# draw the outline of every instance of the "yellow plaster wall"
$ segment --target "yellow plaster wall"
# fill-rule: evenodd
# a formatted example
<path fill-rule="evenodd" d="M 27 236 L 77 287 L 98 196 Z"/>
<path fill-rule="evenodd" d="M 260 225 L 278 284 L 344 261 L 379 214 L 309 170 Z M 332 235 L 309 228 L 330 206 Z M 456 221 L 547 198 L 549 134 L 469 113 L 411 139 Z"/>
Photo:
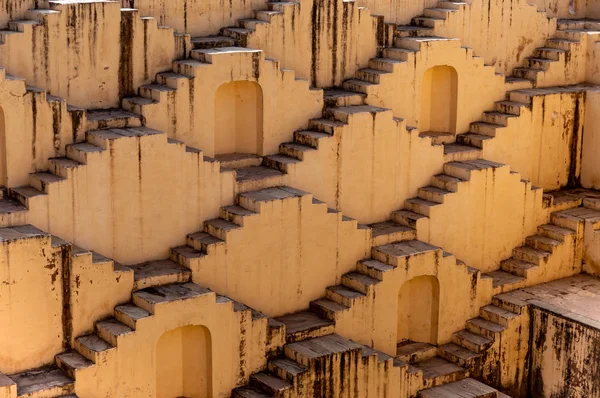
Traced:
<path fill-rule="evenodd" d="M 143 305 L 144 309 L 151 312 L 152 316 L 137 320 L 135 332 L 120 335 L 116 341 L 116 348 L 104 351 L 95 357 L 96 365 L 77 372 L 76 394 L 83 396 L 106 396 L 155 397 L 157 393 L 157 343 L 163 334 L 181 327 L 192 325 L 205 326 L 210 334 L 212 376 L 210 396 L 221 397 L 229 396 L 232 389 L 247 382 L 250 375 L 265 366 L 265 353 L 267 318 L 253 320 L 249 310 L 234 312 L 232 301 L 217 300 L 215 293 L 209 291 L 193 298 L 155 304 L 151 307 Z M 141 301 L 134 296 L 134 302 L 139 305 Z"/>
<path fill-rule="evenodd" d="M 9 374 L 36 367 L 52 361 L 55 354 L 62 350 L 64 334 L 63 323 L 63 264 L 60 250 L 52 248 L 50 235 L 30 226 L 0 229 L 1 240 L 0 247 L 0 324 L 5 325 L 0 330 L 0 340 L 6 343 L 0 355 L 0 371 Z"/>
<path fill-rule="evenodd" d="M 581 181 L 582 185 L 587 188 L 600 189 L 600 159 L 597 154 L 600 153 L 600 93 L 596 90 L 589 90 L 586 94 L 586 106 L 584 131 L 582 147 L 582 158 Z"/>
<path fill-rule="evenodd" d="M 555 190 L 563 187 L 576 185 L 581 174 L 583 181 L 581 151 L 587 152 L 586 143 L 587 128 L 583 129 L 586 116 L 586 109 L 590 102 L 586 100 L 585 90 L 564 90 L 558 89 L 551 92 L 534 90 L 510 94 L 513 100 L 530 104 L 530 107 L 521 107 L 520 116 L 508 119 L 506 127 L 496 129 L 496 136 L 492 139 L 485 141 L 483 147 L 483 158 L 509 164 L 511 169 L 520 173 L 522 177 L 547 190 Z M 548 157 L 549 152 L 554 155 Z"/>
<path fill-rule="evenodd" d="M 427 70 L 437 66 L 449 66 L 455 69 L 457 75 L 458 87 L 456 99 L 457 113 L 456 128 L 449 132 L 456 133 L 468 131 L 469 123 L 478 118 L 484 110 L 489 109 L 493 102 L 502 99 L 505 94 L 504 76 L 496 75 L 494 68 L 486 67 L 482 58 L 474 58 L 471 49 L 461 47 L 461 43 L 457 40 L 440 40 L 424 42 L 419 39 L 409 38 L 396 40 L 401 47 L 417 50 L 416 53 L 408 54 L 402 62 L 395 65 L 392 73 L 380 76 L 378 85 L 369 86 L 367 101 L 370 105 L 380 106 L 392 109 L 395 116 L 405 119 L 407 125 L 419 128 L 420 124 L 423 90 L 423 79 Z M 395 57 L 393 50 L 384 50 L 384 57 Z M 478 92 L 478 97 L 487 99 L 474 101 L 472 96 L 473 92 Z"/>
<path fill-rule="evenodd" d="M 343 274 L 353 269 L 357 261 L 367 256 L 370 238 L 366 229 L 357 229 L 357 221 L 343 221 L 341 213 L 328 211 L 325 203 L 313 203 L 312 195 L 288 188 L 273 188 L 268 190 L 240 195 L 237 200 L 244 208 L 260 214 L 251 214 L 238 220 L 244 228 L 230 230 L 220 238 L 226 241 L 225 245 L 218 245 L 205 256 L 180 257 L 176 259 L 192 270 L 194 280 L 212 289 L 225 292 L 234 299 L 242 302 L 270 316 L 277 316 L 307 308 L 310 301 L 319 298 L 327 286 L 339 283 Z"/>

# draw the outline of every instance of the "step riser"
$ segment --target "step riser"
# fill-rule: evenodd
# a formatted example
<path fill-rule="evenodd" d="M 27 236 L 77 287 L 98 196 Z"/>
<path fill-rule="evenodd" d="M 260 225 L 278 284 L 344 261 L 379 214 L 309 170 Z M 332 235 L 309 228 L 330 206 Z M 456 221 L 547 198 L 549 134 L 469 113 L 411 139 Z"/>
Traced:
<path fill-rule="evenodd" d="M 333 334 L 335 330 L 334 325 L 328 325 L 317 328 L 303 331 L 291 334 L 286 334 L 286 341 L 288 344 L 290 343 L 302 341 L 309 339 L 325 336 Z"/>
<path fill-rule="evenodd" d="M 496 136 L 497 128 L 488 125 L 476 124 L 471 124 L 469 130 L 471 133 L 489 136 L 491 137 L 495 137 Z"/>
<path fill-rule="evenodd" d="M 504 115 L 500 115 L 493 113 L 484 113 L 483 116 L 483 121 L 487 123 L 496 124 L 504 127 L 508 126 L 509 121 L 512 117 L 508 114 Z"/>
<path fill-rule="evenodd" d="M 367 285 L 355 279 L 353 279 L 343 274 L 342 279 L 342 284 L 347 287 L 362 293 L 366 295 L 368 295 L 370 292 L 374 287 L 374 285 Z"/>
<path fill-rule="evenodd" d="M 327 96 L 324 100 L 324 105 L 326 108 L 331 107 L 339 107 L 365 105 L 365 96 L 360 94 L 356 93 L 358 94 L 327 98 Z"/>
<path fill-rule="evenodd" d="M 514 71 L 514 75 L 518 77 L 524 78 L 532 81 L 535 82 L 537 81 L 539 73 L 543 73 L 540 71 L 541 72 L 531 70 L 515 69 Z"/>
<path fill-rule="evenodd" d="M 523 309 L 521 306 L 514 304 L 510 302 L 494 296 L 493 298 L 492 296 L 492 305 L 493 305 L 502 309 L 512 312 L 516 314 L 521 314 Z"/>
<path fill-rule="evenodd" d="M 567 217 L 563 217 L 559 215 L 552 214 L 551 217 L 551 222 L 557 226 L 573 230 L 574 231 L 578 231 L 582 227 L 583 223 L 582 221 Z"/>
<path fill-rule="evenodd" d="M 415 54 L 414 52 L 410 51 L 405 51 L 401 49 L 388 48 L 390 49 L 385 49 L 383 52 L 384 57 L 400 61 L 406 62 L 414 58 Z"/>
<path fill-rule="evenodd" d="M 473 352 L 478 353 L 482 353 L 489 347 L 476 344 L 466 339 L 463 339 L 457 336 L 458 335 L 453 335 L 453 343 L 465 348 Z"/>
<path fill-rule="evenodd" d="M 544 261 L 543 259 L 536 256 L 527 252 L 522 251 L 518 250 L 514 249 L 516 250 L 513 250 L 513 257 L 518 260 L 537 265 L 541 265 Z"/>
<path fill-rule="evenodd" d="M 371 59 L 369 62 L 369 68 L 370 68 L 387 72 L 392 73 L 394 72 L 395 68 L 395 67 L 399 65 L 399 63 L 393 63 L 388 61 L 384 61 L 375 59 Z"/>
<path fill-rule="evenodd" d="M 424 200 L 442 204 L 444 203 L 444 199 L 446 195 L 442 193 L 429 191 L 430 190 L 425 190 L 421 188 L 418 192 L 418 197 Z"/>
<path fill-rule="evenodd" d="M 357 71 L 357 78 L 361 80 L 376 84 L 380 84 L 381 75 L 379 74 L 361 71 Z"/>
<path fill-rule="evenodd" d="M 542 58 L 549 59 L 555 61 L 560 61 L 561 59 L 561 55 L 565 54 L 556 51 L 544 50 L 537 49 L 536 51 L 535 49 L 534 56 L 537 58 Z"/>
<path fill-rule="evenodd" d="M 536 239 L 534 238 L 528 237 L 526 240 L 526 245 L 535 249 L 536 249 L 548 252 L 553 253 L 556 248 L 556 246 Z"/>
<path fill-rule="evenodd" d="M 327 298 L 337 303 L 344 305 L 348 307 L 353 307 L 355 298 L 351 298 L 344 296 L 337 292 L 329 289 L 327 289 L 326 292 L 326 298 Z"/>
<path fill-rule="evenodd" d="M 142 126 L 141 117 L 119 117 L 114 119 L 102 120 L 87 120 L 87 131 L 91 131 L 104 129 L 121 128 L 138 127 Z"/>
<path fill-rule="evenodd" d="M 547 71 L 550 69 L 551 63 L 542 61 L 529 59 L 530 60 L 526 60 L 526 67 L 534 69 L 538 69 L 542 70 Z"/>
<path fill-rule="evenodd" d="M 519 267 L 515 265 L 510 262 L 502 262 L 501 265 L 501 270 L 512 274 L 518 276 L 526 278 L 528 277 L 528 269 L 526 269 Z"/>
<path fill-rule="evenodd" d="M 432 181 L 432 185 L 438 188 L 446 190 L 452 192 L 457 192 L 459 188 L 460 181 L 449 181 L 441 178 L 437 176 L 434 176 L 431 181 Z"/>
<path fill-rule="evenodd" d="M 483 336 L 493 340 L 495 340 L 499 333 L 486 329 L 474 323 L 468 322 L 466 324 L 466 330 L 475 334 Z"/>
<path fill-rule="evenodd" d="M 496 323 L 506 327 L 510 327 L 510 320 L 494 312 L 489 311 L 484 308 L 482 308 L 480 312 L 480 316 L 488 321 Z"/>
<path fill-rule="evenodd" d="M 465 145 L 472 146 L 483 149 L 485 144 L 486 140 L 477 137 L 469 136 L 463 134 L 459 134 L 457 137 L 457 142 L 460 144 Z"/>

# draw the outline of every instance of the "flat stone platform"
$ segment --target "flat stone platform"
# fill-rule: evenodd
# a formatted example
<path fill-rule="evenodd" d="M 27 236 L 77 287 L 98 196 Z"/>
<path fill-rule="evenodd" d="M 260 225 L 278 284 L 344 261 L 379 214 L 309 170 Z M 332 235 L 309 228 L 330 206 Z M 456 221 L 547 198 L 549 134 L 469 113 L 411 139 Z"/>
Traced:
<path fill-rule="evenodd" d="M 514 304 L 530 305 L 582 324 L 600 330 L 600 279 L 586 274 L 580 274 L 575 276 L 558 280 L 503 294 L 503 297 L 509 298 Z"/>

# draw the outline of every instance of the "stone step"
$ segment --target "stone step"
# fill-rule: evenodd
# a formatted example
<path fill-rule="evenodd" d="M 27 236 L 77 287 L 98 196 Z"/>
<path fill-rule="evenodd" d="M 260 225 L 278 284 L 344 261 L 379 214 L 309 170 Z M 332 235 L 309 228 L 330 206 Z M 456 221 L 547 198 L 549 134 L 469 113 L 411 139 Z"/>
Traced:
<path fill-rule="evenodd" d="M 457 135 L 457 143 L 463 145 L 483 149 L 486 141 L 488 141 L 494 138 L 490 136 L 478 134 L 470 133 L 461 134 Z"/>
<path fill-rule="evenodd" d="M 254 387 L 250 386 L 235 388 L 232 392 L 231 398 L 262 398 L 271 397 L 271 395 L 268 395 L 262 391 Z"/>
<path fill-rule="evenodd" d="M 290 343 L 327 335 L 334 333 L 334 323 L 328 319 L 320 317 L 317 313 L 310 311 L 304 311 L 273 318 L 277 321 L 283 323 L 286 327 L 286 342 Z"/>
<path fill-rule="evenodd" d="M 440 208 L 441 203 L 435 202 L 430 201 L 419 198 L 413 198 L 406 200 L 405 205 L 406 209 L 425 216 L 430 217 L 432 213 L 436 208 Z"/>
<path fill-rule="evenodd" d="M 142 126 L 142 116 L 119 108 L 113 108 L 115 109 L 101 110 L 90 110 L 86 112 L 87 124 L 87 130 L 90 131 L 117 128 L 126 128 Z"/>
<path fill-rule="evenodd" d="M 208 254 L 213 252 L 219 246 L 225 245 L 225 241 L 214 236 L 208 233 L 209 232 L 201 231 L 186 235 L 186 244 L 191 247 L 204 253 Z"/>
<path fill-rule="evenodd" d="M 475 334 L 480 335 L 492 340 L 495 340 L 498 335 L 504 331 L 506 327 L 497 323 L 488 320 L 481 317 L 476 317 L 478 318 L 473 318 L 467 321 L 466 326 L 467 331 L 471 332 Z"/>
<path fill-rule="evenodd" d="M 327 298 L 322 298 L 310 302 L 310 310 L 315 313 L 322 318 L 329 319 L 327 320 L 335 321 L 340 314 L 345 311 L 349 309 L 349 307 Z"/>
<path fill-rule="evenodd" d="M 446 162 L 462 161 L 466 161 L 478 159 L 482 156 L 482 152 L 480 148 L 471 146 L 463 145 L 455 143 L 451 144 L 444 144 L 444 158 Z"/>
<path fill-rule="evenodd" d="M 120 337 L 134 332 L 134 329 L 121 322 L 115 318 L 109 318 L 104 320 L 96 322 L 95 326 L 97 335 L 112 345 L 117 347 L 117 343 Z"/>
<path fill-rule="evenodd" d="M 383 280 L 384 274 L 389 271 L 393 270 L 395 267 L 373 259 L 366 259 L 358 262 L 357 267 L 357 271 L 370 276 L 373 278 L 380 280 Z"/>
<path fill-rule="evenodd" d="M 222 218 L 215 218 L 204 222 L 204 232 L 205 232 L 220 240 L 224 242 L 227 241 L 229 235 L 236 231 L 240 231 L 242 227 L 235 223 Z"/>
<path fill-rule="evenodd" d="M 191 270 L 170 260 L 156 260 L 128 266 L 134 271 L 134 283 L 133 290 L 139 290 L 149 287 L 165 285 L 175 283 L 181 283 L 189 281 L 191 278 Z"/>
<path fill-rule="evenodd" d="M 385 71 L 376 69 L 368 68 L 359 69 L 356 74 L 357 78 L 364 81 L 376 84 L 380 84 L 382 79 L 385 75 L 390 75 L 390 72 Z"/>
<path fill-rule="evenodd" d="M 441 252 L 440 248 L 418 240 L 411 240 L 413 241 L 398 242 L 373 248 L 372 253 L 374 259 L 396 267 L 401 266 L 405 266 L 406 257 L 414 257 L 420 255 L 432 254 L 436 252 Z"/>
<path fill-rule="evenodd" d="M 51 185 L 67 180 L 63 177 L 61 177 L 54 174 L 48 173 L 40 172 L 38 173 L 33 173 L 29 175 L 30 179 L 29 182 L 32 187 L 46 194 L 48 194 Z"/>
<path fill-rule="evenodd" d="M 133 302 L 135 305 L 153 314 L 155 310 L 155 306 L 166 304 L 170 302 L 194 299 L 200 296 L 209 294 L 214 295 L 214 293 L 208 289 L 195 284 L 187 282 L 189 283 L 177 284 L 172 284 L 155 287 L 151 287 L 137 291 L 132 294 Z"/>
<path fill-rule="evenodd" d="M 420 398 L 488 398 L 498 398 L 497 390 L 474 379 L 470 378 L 466 378 L 461 380 L 421 391 L 419 391 L 418 396 Z"/>
<path fill-rule="evenodd" d="M 220 35 L 224 36 L 229 37 L 235 40 L 237 46 L 246 47 L 247 45 L 249 35 L 253 33 L 253 30 L 239 27 L 229 27 L 221 29 Z"/>
<path fill-rule="evenodd" d="M 215 155 L 214 159 L 220 163 L 221 169 L 232 169 L 243 168 L 247 167 L 260 166 L 262 162 L 262 157 L 254 154 L 238 153 L 232 153 L 228 154 Z"/>
<path fill-rule="evenodd" d="M 42 398 L 47 397 L 56 397 L 74 393 L 74 380 L 55 365 L 52 365 L 10 375 L 7 376 L 16 383 L 17 389 L 17 397 L 32 397 L 30 398 L 38 397 Z"/>
<path fill-rule="evenodd" d="M 538 227 L 538 234 L 558 241 L 563 242 L 569 237 L 575 236 L 575 231 L 571 229 L 565 228 L 552 224 L 545 224 Z"/>
<path fill-rule="evenodd" d="M 521 112 L 523 108 L 529 108 L 529 105 L 521 102 L 511 101 L 506 100 L 504 101 L 499 101 L 494 104 L 494 109 L 499 112 L 516 115 L 516 116 L 520 116 Z"/>
<path fill-rule="evenodd" d="M 386 221 L 378 223 L 370 224 L 367 226 L 371 228 L 372 244 L 375 246 L 395 242 L 397 241 L 412 240 L 416 238 L 416 230 L 410 227 L 391 221 Z"/>
<path fill-rule="evenodd" d="M 513 258 L 511 258 L 501 262 L 501 270 L 519 277 L 527 278 L 530 270 L 537 269 L 538 265 Z"/>
<path fill-rule="evenodd" d="M 471 332 L 463 329 L 453 334 L 453 342 L 458 345 L 462 346 L 476 353 L 482 353 L 488 349 L 493 343 L 493 340 L 484 336 L 477 334 Z"/>
<path fill-rule="evenodd" d="M 427 343 L 419 342 L 409 342 L 402 344 L 403 343 L 398 344 L 396 354 L 396 359 L 405 362 L 410 363 L 424 360 L 429 359 L 435 357 L 438 353 L 438 348 L 435 346 Z"/>
<path fill-rule="evenodd" d="M 453 133 L 441 132 L 428 131 L 424 132 L 420 132 L 419 135 L 422 138 L 430 138 L 432 145 L 437 145 L 450 144 L 454 143 L 456 137 Z"/>
<path fill-rule="evenodd" d="M 494 111 L 486 111 L 483 115 L 483 122 L 484 122 L 493 126 L 508 126 L 509 120 L 517 117 L 516 115 L 509 113 Z M 495 135 L 495 130 L 494 133 Z"/>
<path fill-rule="evenodd" d="M 293 386 L 287 381 L 273 374 L 263 372 L 258 373 L 254 374 L 250 377 L 250 385 L 256 388 L 260 391 L 264 391 L 268 396 L 275 397 L 282 397 L 290 393 Z"/>
<path fill-rule="evenodd" d="M 474 352 L 468 349 L 456 344 L 452 343 L 448 343 L 443 345 L 439 347 L 439 356 L 462 367 L 467 368 L 471 368 L 481 359 L 482 355 Z"/>
<path fill-rule="evenodd" d="M 491 137 L 495 137 L 498 129 L 504 128 L 504 125 L 496 123 L 492 123 L 485 121 L 479 121 L 470 124 L 470 132 L 475 134 L 486 135 Z"/>
<path fill-rule="evenodd" d="M 440 204 L 444 203 L 445 196 L 452 194 L 452 192 L 435 186 L 427 186 L 419 189 L 418 192 L 418 197 L 424 200 L 436 203 L 440 203 Z"/>
<path fill-rule="evenodd" d="M 356 92 L 361 93 L 368 94 L 370 89 L 377 84 L 366 81 L 358 79 L 349 79 L 342 84 L 343 88 L 347 90 Z"/>
<path fill-rule="evenodd" d="M 290 167 L 302 161 L 295 157 L 288 156 L 283 154 L 278 154 L 276 155 L 271 155 L 264 157 L 262 165 L 267 168 L 275 170 L 288 175 Z M 266 187 L 271 186 L 277 186 L 276 182 L 275 184 L 261 184 Z"/>
<path fill-rule="evenodd" d="M 386 108 L 377 107 L 368 105 L 360 105 L 356 106 L 350 106 L 342 107 L 326 108 L 323 113 L 325 117 L 329 118 L 330 120 L 335 121 L 341 122 L 347 124 L 352 116 L 359 114 L 367 114 L 373 117 L 380 113 L 387 113 L 391 115 L 391 110 Z"/>
<path fill-rule="evenodd" d="M 297 199 L 311 195 L 307 193 L 297 189 L 285 186 L 278 186 L 276 187 L 246 192 L 237 195 L 237 200 L 238 204 L 245 209 L 259 213 L 262 206 L 269 203 L 280 201 L 286 199 Z"/>
<path fill-rule="evenodd" d="M 431 182 L 433 186 L 451 192 L 457 192 L 460 184 L 466 182 L 466 180 L 445 174 L 438 174 L 433 177 Z"/>
<path fill-rule="evenodd" d="M 124 304 L 115 307 L 114 315 L 116 319 L 126 325 L 132 329 L 136 330 L 137 321 L 151 316 L 150 312 L 149 312 L 144 309 L 133 304 Z"/>
<path fill-rule="evenodd" d="M 244 208 L 238 205 L 227 206 L 221 207 L 220 212 L 220 218 L 238 225 L 243 227 L 247 218 L 257 216 L 258 213 Z M 207 238 L 204 242 L 210 245 L 217 244 L 221 244 L 222 240 L 211 235 L 212 239 Z M 204 235 L 198 235 L 201 239 Z M 209 246 L 206 247 L 209 249 Z"/>
<path fill-rule="evenodd" d="M 73 379 L 76 379 L 76 375 L 79 370 L 85 369 L 89 367 L 95 365 L 91 361 L 80 354 L 74 350 L 70 350 L 55 356 L 55 361 L 58 367 L 70 377 Z"/>
<path fill-rule="evenodd" d="M 435 28 L 436 24 L 439 24 L 444 23 L 445 19 L 434 17 L 421 16 L 413 18 L 412 22 L 417 26 L 427 27 L 431 28 Z"/>
<path fill-rule="evenodd" d="M 28 210 L 24 205 L 19 202 L 10 199 L 4 198 L 0 200 L 0 227 L 7 227 L 15 225 L 22 225 L 26 223 L 26 219 Z"/>
<path fill-rule="evenodd" d="M 534 69 L 546 71 L 549 70 L 552 63 L 556 62 L 555 60 L 551 59 L 536 57 L 529 57 L 525 59 L 525 66 L 529 68 Z"/>
<path fill-rule="evenodd" d="M 378 58 L 373 58 L 369 60 L 369 68 L 386 72 L 393 73 L 399 66 L 405 62 L 405 61 L 396 60 L 391 58 L 380 57 Z"/>
<path fill-rule="evenodd" d="M 444 384 L 450 383 L 464 378 L 468 376 L 468 372 L 463 368 L 440 357 L 435 357 L 410 364 L 415 368 L 422 372 L 423 378 L 424 388 L 429 388 Z"/>
<path fill-rule="evenodd" d="M 383 56 L 388 59 L 392 59 L 397 60 L 402 62 L 406 62 L 414 57 L 417 51 L 410 49 L 402 48 L 388 47 L 383 50 Z"/>
<path fill-rule="evenodd" d="M 305 157 L 305 154 L 310 153 L 315 151 L 315 148 L 310 146 L 297 143 L 281 143 L 279 149 L 280 154 L 286 156 L 297 159 L 303 161 Z"/>
<path fill-rule="evenodd" d="M 83 167 L 83 164 L 75 160 L 65 157 L 55 158 L 48 159 L 49 163 L 49 169 L 50 173 L 51 173 L 64 178 L 69 178 L 72 174 L 73 170 Z"/>
<path fill-rule="evenodd" d="M 66 145 L 67 156 L 71 159 L 75 160 L 83 164 L 88 164 L 88 157 L 91 156 L 97 155 L 104 151 L 104 149 L 98 146 L 85 142 L 81 143 Z"/>
<path fill-rule="evenodd" d="M 482 274 L 482 276 L 492 278 L 493 282 L 493 289 L 511 289 L 515 286 L 517 286 L 523 282 L 525 278 L 515 275 L 511 273 L 500 270 L 496 271 L 492 271 L 487 273 Z"/>
<path fill-rule="evenodd" d="M 342 337 L 336 334 L 330 334 L 325 336 L 313 338 L 288 344 L 284 348 L 284 352 L 287 357 L 306 367 L 324 358 L 334 355 L 352 354 L 357 355 L 362 352 L 363 346 Z"/>
<path fill-rule="evenodd" d="M 343 285 L 334 285 L 336 286 L 331 286 L 326 289 L 326 298 L 348 307 L 351 307 L 354 303 L 355 300 L 359 300 L 367 296 L 363 293 Z"/>
<path fill-rule="evenodd" d="M 419 223 L 429 218 L 428 217 L 410 210 L 402 209 L 393 212 L 391 216 L 392 220 L 397 223 L 411 228 L 416 229 Z"/>
<path fill-rule="evenodd" d="M 507 293 L 503 293 L 496 295 L 492 297 L 492 305 L 510 312 L 514 313 L 518 315 L 522 314 L 524 309 L 529 305 L 526 300 L 534 297 L 529 293 L 521 290 L 517 290 Z"/>
<path fill-rule="evenodd" d="M 257 190 L 275 186 L 284 185 L 284 173 L 279 170 L 263 166 L 256 166 L 254 167 L 250 167 L 235 169 L 234 170 L 236 174 L 236 182 L 238 186 L 239 192 L 244 192 Z"/>
<path fill-rule="evenodd" d="M 366 95 L 363 93 L 352 91 L 345 90 L 340 88 L 332 88 L 323 90 L 324 104 L 325 107 L 334 107 L 347 106 L 362 105 L 365 103 Z"/>
<path fill-rule="evenodd" d="M 292 382 L 308 372 L 308 368 L 296 362 L 291 359 L 284 357 L 277 357 L 279 358 L 269 359 L 267 366 L 268 370 L 280 378 L 289 382 Z"/>
<path fill-rule="evenodd" d="M 519 317 L 519 315 L 513 312 L 494 305 L 488 305 L 481 308 L 480 313 L 483 318 L 487 320 L 501 325 L 505 327 L 509 326 L 511 322 Z"/>
<path fill-rule="evenodd" d="M 534 235 L 526 238 L 526 245 L 531 247 L 535 249 L 547 252 L 552 253 L 561 245 L 561 241 L 550 238 L 545 236 L 539 235 Z"/>
<path fill-rule="evenodd" d="M 114 349 L 115 347 L 95 334 L 89 334 L 76 338 L 74 348 L 83 356 L 94 363 L 98 363 L 102 361 L 102 358 L 104 358 L 110 350 Z"/>
<path fill-rule="evenodd" d="M 542 265 L 548 261 L 548 257 L 552 254 L 549 252 L 541 250 L 528 246 L 522 246 L 520 247 L 514 248 L 512 253 L 514 258 L 522 261 L 531 263 L 537 265 Z"/>
<path fill-rule="evenodd" d="M 545 47 L 535 49 L 533 54 L 535 58 L 539 58 L 544 59 L 558 61 L 560 57 L 565 55 L 567 51 L 559 48 Z"/>
<path fill-rule="evenodd" d="M 407 25 L 399 25 L 396 30 L 394 34 L 397 37 L 428 37 L 433 36 L 434 32 L 432 28 L 419 26 Z"/>
<path fill-rule="evenodd" d="M 521 67 L 517 67 L 519 68 L 514 68 L 513 73 L 516 77 L 524 78 L 525 79 L 535 82 L 538 78 L 538 74 L 543 73 L 544 73 L 544 71 L 540 69 Z"/>
<path fill-rule="evenodd" d="M 19 203 L 29 209 L 31 201 L 35 201 L 39 199 L 44 199 L 42 197 L 47 196 L 43 192 L 33 187 L 28 186 L 21 187 L 10 189 L 10 197 Z"/>
<path fill-rule="evenodd" d="M 571 229 L 575 231 L 580 229 L 581 226 L 585 223 L 590 223 L 593 229 L 596 230 L 600 229 L 600 211 L 585 207 L 578 207 L 558 212 L 556 212 L 551 214 L 551 221 L 552 223 L 561 227 Z"/>
<path fill-rule="evenodd" d="M 225 36 L 221 36 L 215 35 L 216 36 L 196 37 L 192 37 L 191 42 L 195 49 L 206 49 L 213 48 L 232 47 L 236 46 L 236 42 L 233 38 Z"/>
<path fill-rule="evenodd" d="M 296 131 L 294 134 L 294 142 L 301 144 L 310 146 L 318 150 L 320 140 L 325 138 L 329 138 L 333 137 L 329 134 L 317 131 L 305 130 L 300 131 Z"/>
<path fill-rule="evenodd" d="M 457 12 L 457 10 L 455 9 L 451 9 L 439 7 L 434 7 L 432 8 L 425 8 L 424 11 L 424 16 L 428 17 L 444 19 L 448 18 L 450 14 Z"/>
<path fill-rule="evenodd" d="M 343 275 L 342 278 L 342 284 L 347 287 L 351 289 L 367 295 L 373 290 L 374 286 L 381 282 L 379 280 L 368 275 L 357 272 L 351 272 Z"/>
<path fill-rule="evenodd" d="M 481 159 L 479 160 L 474 160 L 455 162 L 449 162 L 444 164 L 444 173 L 448 175 L 466 180 L 470 180 L 470 175 L 472 171 L 491 170 L 500 168 L 508 166 L 498 163 L 489 161 L 487 160 Z"/>

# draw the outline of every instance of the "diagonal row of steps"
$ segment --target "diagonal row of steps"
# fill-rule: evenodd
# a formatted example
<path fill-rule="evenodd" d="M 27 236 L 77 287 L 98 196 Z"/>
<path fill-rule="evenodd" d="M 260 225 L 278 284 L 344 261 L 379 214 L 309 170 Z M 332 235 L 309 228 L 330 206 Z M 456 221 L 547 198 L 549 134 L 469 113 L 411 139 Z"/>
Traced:
<path fill-rule="evenodd" d="M 253 321 L 264 317 L 264 315 L 244 305 L 191 282 L 191 274 L 190 270 L 170 260 L 160 260 L 124 267 L 133 270 L 135 283 L 130 302 L 116 306 L 113 317 L 97 321 L 93 332 L 76 338 L 72 349 L 56 355 L 55 364 L 13 375 L 8 376 L 17 385 L 17 397 L 56 397 L 74 392 L 74 385 L 78 372 L 107 360 L 107 356 L 118 347 L 120 339 L 135 332 L 137 321 L 153 316 L 157 306 L 193 299 L 205 295 L 213 295 L 216 304 L 231 305 L 235 312 L 247 311 Z"/>
<path fill-rule="evenodd" d="M 591 222 L 593 230 L 600 230 L 600 199 L 589 197 L 571 201 L 570 207 L 551 214 L 549 223 L 539 226 L 536 234 L 525 238 L 525 245 L 513 249 L 513 256 L 501 262 L 500 270 L 490 272 L 484 275 L 493 278 L 493 286 L 496 293 L 506 292 L 525 287 L 530 285 L 530 274 L 543 271 L 546 264 L 554 253 L 567 242 L 571 245 L 576 245 L 577 239 L 581 239 L 585 222 Z"/>

